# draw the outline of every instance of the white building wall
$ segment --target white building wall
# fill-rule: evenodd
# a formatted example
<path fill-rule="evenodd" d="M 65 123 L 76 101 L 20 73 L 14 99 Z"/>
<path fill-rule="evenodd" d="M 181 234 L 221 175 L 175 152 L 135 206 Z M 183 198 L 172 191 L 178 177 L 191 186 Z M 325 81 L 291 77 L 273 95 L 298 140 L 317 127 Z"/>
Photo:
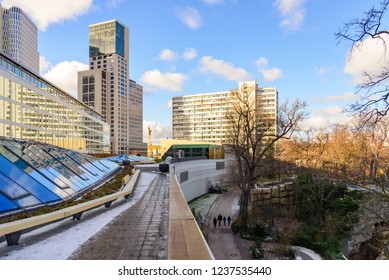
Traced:
<path fill-rule="evenodd" d="M 210 185 L 215 186 L 216 182 L 220 186 L 221 177 L 223 176 L 226 169 L 218 169 L 217 166 L 220 168 L 223 164 L 225 166 L 226 164 L 224 160 L 194 160 L 196 161 L 191 161 L 175 163 L 170 166 L 175 171 L 173 171 L 177 179 L 177 181 L 180 185 L 185 198 L 187 202 L 188 202 L 202 195 L 207 193 Z"/>

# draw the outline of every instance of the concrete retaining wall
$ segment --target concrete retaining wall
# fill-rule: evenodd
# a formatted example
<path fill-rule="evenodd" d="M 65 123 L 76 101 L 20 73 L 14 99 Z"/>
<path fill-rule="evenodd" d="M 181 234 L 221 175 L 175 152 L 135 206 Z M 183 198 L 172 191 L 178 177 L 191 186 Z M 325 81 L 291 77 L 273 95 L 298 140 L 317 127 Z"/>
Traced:
<path fill-rule="evenodd" d="M 262 206 L 269 206 L 278 204 L 279 205 L 290 205 L 294 203 L 295 193 L 293 187 L 291 183 L 282 183 L 276 185 L 254 189 L 252 191 L 252 203 L 253 207 Z"/>
<path fill-rule="evenodd" d="M 171 164 L 171 168 L 177 180 L 180 185 L 182 191 L 187 202 L 208 192 L 208 190 L 211 185 L 215 186 L 216 184 L 220 185 L 220 179 L 223 175 L 225 171 L 225 165 L 226 165 L 224 160 L 197 160 L 193 161 L 189 161 Z"/>

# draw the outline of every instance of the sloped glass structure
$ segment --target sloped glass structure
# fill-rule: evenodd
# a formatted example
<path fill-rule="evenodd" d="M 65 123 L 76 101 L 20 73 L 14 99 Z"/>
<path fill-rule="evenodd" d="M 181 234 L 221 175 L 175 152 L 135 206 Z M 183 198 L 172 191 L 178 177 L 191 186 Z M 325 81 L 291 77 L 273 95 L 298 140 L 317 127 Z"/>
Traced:
<path fill-rule="evenodd" d="M 24 210 L 46 205 L 50 205 L 79 196 L 92 188 L 97 187 L 103 183 L 116 172 L 120 169 L 119 165 L 111 161 L 97 158 L 70 150 L 47 144 L 33 141 L 22 140 L 0 137 L 0 216 L 5 215 L 11 212 Z"/>
<path fill-rule="evenodd" d="M 146 163 L 155 163 L 155 158 L 145 157 L 141 156 L 129 155 L 118 155 L 120 156 L 116 156 L 105 158 L 108 160 L 115 162 L 119 164 L 127 164 Z"/>

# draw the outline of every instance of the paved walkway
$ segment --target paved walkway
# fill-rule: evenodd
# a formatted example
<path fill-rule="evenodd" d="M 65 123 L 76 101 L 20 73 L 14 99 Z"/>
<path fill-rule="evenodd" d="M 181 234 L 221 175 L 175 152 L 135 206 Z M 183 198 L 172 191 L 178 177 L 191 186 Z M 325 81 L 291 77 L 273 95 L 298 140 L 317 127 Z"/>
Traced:
<path fill-rule="evenodd" d="M 231 216 L 233 221 L 236 217 L 237 213 L 234 213 L 234 205 L 239 198 L 240 194 L 240 189 L 233 189 L 219 196 L 210 210 L 205 221 L 206 228 L 204 234 L 211 250 L 216 260 L 248 260 L 252 259 L 249 249 L 251 245 L 251 241 L 242 239 L 232 232 L 230 227 L 226 221 L 226 226 L 222 221 L 221 226 L 218 225 L 214 228 L 213 222 L 213 218 L 218 216 L 220 214 L 226 217 Z"/>
<path fill-rule="evenodd" d="M 72 255 L 70 259 L 97 260 L 117 260 L 121 259 L 132 260 L 144 260 L 167 259 L 167 239 L 168 217 L 168 193 L 169 185 L 166 174 L 159 174 L 148 189 L 143 198 L 138 201 L 135 205 L 127 210 L 111 222 L 100 232 L 90 240 L 84 244 Z"/>
<path fill-rule="evenodd" d="M 220 227 L 218 224 L 215 228 L 213 222 L 213 217 L 216 217 L 220 214 L 227 217 L 231 215 L 234 221 L 238 213 L 235 212 L 236 203 L 240 196 L 240 189 L 234 189 L 219 196 L 210 210 L 206 218 L 204 234 L 211 250 L 216 260 L 252 260 L 253 258 L 249 249 L 253 242 L 253 241 L 243 239 L 233 233 L 230 227 L 222 222 Z M 320 259 L 320 256 L 308 249 L 294 246 L 293 248 L 296 254 L 296 259 L 305 260 Z M 269 250 L 275 246 L 275 243 L 263 243 L 264 248 Z"/>

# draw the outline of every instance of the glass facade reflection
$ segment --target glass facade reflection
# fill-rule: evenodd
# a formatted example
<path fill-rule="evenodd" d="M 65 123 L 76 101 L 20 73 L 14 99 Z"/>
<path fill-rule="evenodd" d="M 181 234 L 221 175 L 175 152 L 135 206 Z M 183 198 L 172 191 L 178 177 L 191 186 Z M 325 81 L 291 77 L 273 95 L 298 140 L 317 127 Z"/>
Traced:
<path fill-rule="evenodd" d="M 39 73 L 39 64 L 38 41 L 38 28 L 22 9 L 18 7 L 3 8 L 0 3 L 0 51 L 5 54 L 13 60 L 27 68 L 35 73 Z"/>
<path fill-rule="evenodd" d="M 90 26 L 89 35 L 89 57 L 111 54 L 117 54 L 123 57 L 125 56 L 125 27 L 116 21 L 111 21 L 104 23 Z"/>
<path fill-rule="evenodd" d="M 40 206 L 53 204 L 76 197 L 87 190 L 98 186 L 104 182 L 107 178 L 119 169 L 119 165 L 109 160 L 100 159 L 71 150 L 65 149 L 55 146 L 33 141 L 26 141 L 0 137 L 0 216 L 12 212 Z"/>
<path fill-rule="evenodd" d="M 108 124 L 102 121 L 101 115 L 84 104 L 38 76 L 30 72 L 21 66 L 0 54 L 0 136 L 30 140 L 34 140 L 86 153 L 109 153 L 110 143 L 110 128 Z"/>

